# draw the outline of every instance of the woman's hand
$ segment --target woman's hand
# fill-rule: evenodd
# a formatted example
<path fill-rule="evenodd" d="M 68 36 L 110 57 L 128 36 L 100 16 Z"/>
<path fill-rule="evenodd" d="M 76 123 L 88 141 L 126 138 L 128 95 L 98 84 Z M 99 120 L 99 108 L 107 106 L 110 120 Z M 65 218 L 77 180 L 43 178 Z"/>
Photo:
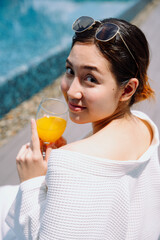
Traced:
<path fill-rule="evenodd" d="M 61 137 L 56 141 L 56 142 L 48 144 L 47 146 L 47 150 L 49 150 L 49 148 L 54 149 L 59 148 L 67 144 L 67 142 L 65 138 Z M 42 144 L 43 146 L 43 143 Z"/>
<path fill-rule="evenodd" d="M 37 131 L 36 121 L 33 118 L 31 121 L 31 130 L 32 134 L 31 143 L 28 143 L 22 146 L 16 158 L 17 168 L 20 180 L 20 182 L 36 177 L 45 175 L 47 171 L 47 157 L 44 161 L 40 148 L 40 143 Z"/>
<path fill-rule="evenodd" d="M 31 143 L 28 143 L 22 146 L 16 158 L 17 168 L 20 180 L 20 182 L 22 182 L 35 177 L 46 175 L 47 169 L 47 164 L 50 153 L 52 149 L 58 148 L 66 144 L 66 140 L 62 137 L 55 142 L 48 145 L 47 144 L 45 158 L 44 160 L 42 154 L 41 150 L 43 147 L 43 142 L 40 141 L 38 136 L 37 129 L 36 121 L 33 119 L 31 121 L 31 130 L 32 134 Z"/>
<path fill-rule="evenodd" d="M 50 153 L 52 150 L 52 149 L 56 149 L 61 147 L 67 144 L 67 141 L 62 137 L 60 137 L 56 142 L 48 144 L 44 144 L 42 140 L 40 140 L 40 146 L 41 152 L 45 152 L 45 159 L 46 161 L 49 157 Z"/>

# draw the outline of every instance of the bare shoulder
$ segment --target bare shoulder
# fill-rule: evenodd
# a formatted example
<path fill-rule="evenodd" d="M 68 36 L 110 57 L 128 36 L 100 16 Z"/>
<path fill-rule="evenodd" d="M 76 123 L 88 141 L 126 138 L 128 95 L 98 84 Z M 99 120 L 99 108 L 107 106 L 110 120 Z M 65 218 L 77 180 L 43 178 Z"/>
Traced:
<path fill-rule="evenodd" d="M 86 138 L 78 141 L 73 142 L 63 146 L 63 147 L 60 148 L 62 149 L 71 151 L 78 152 L 86 154 L 87 154 L 89 153 L 85 150 L 88 148 L 89 144 L 89 137 Z"/>
<path fill-rule="evenodd" d="M 147 121 L 143 121 L 137 118 L 136 118 L 131 122 L 125 122 L 121 123 L 113 124 L 104 128 L 95 134 L 84 139 L 64 146 L 61 148 L 68 150 L 73 151 L 92 156 L 97 157 L 114 160 L 119 160 L 123 161 L 130 160 L 136 160 L 143 155 L 143 154 L 149 147 L 151 143 L 153 134 L 152 129 Z"/>

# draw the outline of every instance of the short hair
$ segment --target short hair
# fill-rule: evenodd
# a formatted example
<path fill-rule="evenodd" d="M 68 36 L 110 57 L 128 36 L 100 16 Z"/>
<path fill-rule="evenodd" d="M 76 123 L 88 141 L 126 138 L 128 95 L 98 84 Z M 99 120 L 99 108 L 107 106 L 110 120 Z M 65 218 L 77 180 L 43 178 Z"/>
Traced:
<path fill-rule="evenodd" d="M 130 102 L 130 106 L 137 102 L 147 99 L 154 96 L 154 90 L 150 86 L 147 73 L 148 68 L 150 60 L 149 48 L 147 40 L 143 32 L 136 26 L 124 20 L 115 18 L 109 18 L 99 21 L 95 22 L 92 28 L 81 33 L 76 33 L 73 37 L 72 44 L 72 48 L 76 42 L 89 43 L 94 43 L 105 58 L 109 61 L 110 65 L 110 69 L 116 80 L 119 86 L 125 86 L 131 78 L 135 77 L 139 80 L 139 84 L 136 91 L 132 97 Z M 119 26 L 119 30 L 124 40 L 127 44 L 132 54 L 130 54 L 124 43 L 118 33 L 111 41 L 103 42 L 96 40 L 95 35 L 98 28 L 102 25 L 107 22 L 115 24 Z"/>

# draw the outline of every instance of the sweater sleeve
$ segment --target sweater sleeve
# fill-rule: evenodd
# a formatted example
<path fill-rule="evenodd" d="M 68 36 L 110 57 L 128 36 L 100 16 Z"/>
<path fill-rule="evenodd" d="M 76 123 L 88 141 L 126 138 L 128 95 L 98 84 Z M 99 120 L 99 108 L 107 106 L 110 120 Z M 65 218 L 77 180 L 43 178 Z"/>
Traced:
<path fill-rule="evenodd" d="M 43 215 L 45 205 L 47 190 L 47 188 L 45 180 L 45 176 L 40 176 L 42 177 L 37 177 L 26 181 L 20 184 L 18 192 L 16 197 L 10 209 L 6 218 L 6 222 L 9 226 L 15 233 L 18 239 L 34 239 L 34 240 L 38 239 L 38 234 L 40 226 L 40 222 Z"/>

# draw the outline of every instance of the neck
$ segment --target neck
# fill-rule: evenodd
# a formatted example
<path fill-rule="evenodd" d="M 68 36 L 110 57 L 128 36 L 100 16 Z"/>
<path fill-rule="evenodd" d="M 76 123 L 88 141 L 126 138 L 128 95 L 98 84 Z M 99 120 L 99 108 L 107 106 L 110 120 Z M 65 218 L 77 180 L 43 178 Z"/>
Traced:
<path fill-rule="evenodd" d="M 106 118 L 92 123 L 93 133 L 93 134 L 97 132 L 103 128 L 105 127 L 112 122 L 119 120 L 125 119 L 129 117 L 131 114 L 129 107 L 128 109 L 119 110 L 115 111 L 112 115 Z"/>

